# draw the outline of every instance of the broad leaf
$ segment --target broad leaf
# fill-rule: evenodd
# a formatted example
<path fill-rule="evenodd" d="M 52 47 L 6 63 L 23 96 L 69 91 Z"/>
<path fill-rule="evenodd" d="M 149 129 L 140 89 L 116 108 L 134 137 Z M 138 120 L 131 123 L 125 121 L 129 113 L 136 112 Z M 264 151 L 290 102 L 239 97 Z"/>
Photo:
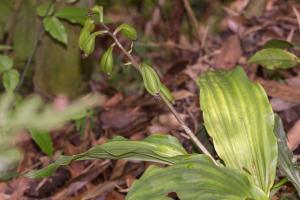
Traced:
<path fill-rule="evenodd" d="M 72 7 L 64 7 L 56 12 L 55 15 L 56 17 L 67 20 L 72 23 L 78 23 L 82 25 L 83 25 L 85 21 L 87 18 L 88 9 L 84 8 Z"/>
<path fill-rule="evenodd" d="M 214 144 L 216 151 L 225 164 L 229 167 L 248 172 L 252 180 L 268 195 L 274 180 L 277 161 L 277 142 L 274 133 L 274 115 L 266 94 L 262 87 L 258 84 L 250 82 L 245 73 L 241 67 L 238 67 L 231 71 L 222 71 L 208 72 L 199 77 L 198 82 L 200 86 L 200 104 L 203 111 L 204 124 L 209 134 L 213 139 Z"/>
<path fill-rule="evenodd" d="M 43 24 L 45 29 L 52 37 L 65 44 L 67 44 L 67 33 L 63 24 L 55 17 L 45 17 L 43 20 Z"/>
<path fill-rule="evenodd" d="M 33 178 L 40 178 L 51 175 L 59 166 L 64 165 L 68 165 L 72 161 L 77 160 L 100 159 L 122 159 L 139 160 L 150 161 L 167 164 L 173 164 L 181 160 L 187 153 L 176 138 L 168 135 L 154 135 L 146 138 L 142 141 L 130 141 L 122 137 L 118 137 L 102 145 L 98 145 L 83 153 L 77 155 L 69 156 L 61 156 L 58 160 L 46 167 L 40 170 L 31 172 L 26 176 Z"/>
<path fill-rule="evenodd" d="M 283 40 L 274 39 L 270 40 L 263 45 L 265 46 L 261 47 L 265 49 L 268 48 L 273 48 L 286 49 L 294 47 L 294 45 L 284 40 Z"/>
<path fill-rule="evenodd" d="M 126 200 L 139 200 L 143 199 L 148 200 L 172 200 L 173 198 L 168 197 L 168 193 L 176 193 L 180 200 L 244 200 L 248 199 L 259 200 L 268 200 L 267 196 L 249 180 L 245 174 L 238 171 L 239 170 L 216 166 L 206 155 L 195 155 L 189 157 L 181 162 L 166 168 L 160 168 L 152 166 L 147 170 L 141 178 L 134 183 L 127 196 Z"/>
<path fill-rule="evenodd" d="M 277 130 L 276 130 L 278 138 L 278 148 L 279 152 L 278 157 L 278 165 L 281 172 L 286 176 L 288 180 L 292 182 L 298 193 L 300 196 L 300 168 L 297 163 L 293 160 L 293 154 L 289 149 L 287 145 L 286 133 L 285 133 L 281 119 L 277 116 Z"/>
<path fill-rule="evenodd" d="M 285 69 L 293 67 L 300 63 L 300 61 L 298 57 L 291 53 L 285 50 L 276 48 L 267 48 L 261 50 L 257 52 L 249 59 L 249 63 L 253 63 L 261 65 L 266 68 L 270 70 L 281 69 Z"/>
<path fill-rule="evenodd" d="M 7 71 L 13 67 L 13 60 L 9 57 L 4 55 L 0 55 L 0 74 L 1 74 L 6 71 Z"/>
<path fill-rule="evenodd" d="M 44 153 L 48 155 L 48 156 L 52 156 L 53 154 L 53 146 L 52 139 L 49 132 L 45 131 L 30 130 L 30 132 L 31 136 L 34 141 L 42 151 Z"/>
<path fill-rule="evenodd" d="M 3 83 L 4 87 L 7 92 L 13 92 L 17 86 L 17 85 L 19 81 L 19 76 L 20 76 L 18 71 L 14 69 L 10 69 L 12 70 L 6 71 L 3 75 Z"/>

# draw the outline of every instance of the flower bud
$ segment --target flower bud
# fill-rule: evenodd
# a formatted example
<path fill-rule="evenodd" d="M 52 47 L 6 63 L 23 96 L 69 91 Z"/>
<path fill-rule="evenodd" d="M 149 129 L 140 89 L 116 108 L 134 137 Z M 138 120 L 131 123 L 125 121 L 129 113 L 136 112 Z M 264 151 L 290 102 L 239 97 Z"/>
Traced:
<path fill-rule="evenodd" d="M 141 67 L 141 71 L 144 83 L 144 85 L 147 91 L 152 95 L 157 95 L 160 91 L 160 84 L 161 86 L 160 80 L 157 74 L 154 69 L 150 66 L 146 64 L 142 64 Z"/>
<path fill-rule="evenodd" d="M 164 98 L 169 101 L 169 102 L 173 104 L 174 102 L 174 98 L 170 90 L 163 84 L 161 84 L 160 91 L 160 92 L 162 96 L 162 98 Z"/>
<path fill-rule="evenodd" d="M 89 55 L 94 51 L 95 47 L 95 41 L 96 35 L 94 34 L 90 34 L 88 38 L 84 41 L 84 43 L 82 47 L 82 49 L 86 57 L 87 56 Z"/>
<path fill-rule="evenodd" d="M 137 33 L 136 29 L 132 26 L 127 24 L 124 24 L 120 25 L 117 29 L 117 30 L 121 30 L 120 31 L 124 37 L 125 37 L 131 40 L 136 40 L 137 38 Z"/>
<path fill-rule="evenodd" d="M 103 72 L 109 75 L 112 73 L 113 67 L 113 56 L 112 52 L 113 50 L 113 46 L 110 47 L 110 48 L 106 50 L 106 51 L 103 55 L 100 62 L 100 67 Z"/>
<path fill-rule="evenodd" d="M 83 47 L 85 43 L 91 34 L 92 30 L 93 31 L 95 27 L 94 21 L 91 19 L 87 19 L 85 22 L 84 26 L 81 31 L 80 33 L 79 40 L 79 47 L 82 51 L 83 49 Z"/>

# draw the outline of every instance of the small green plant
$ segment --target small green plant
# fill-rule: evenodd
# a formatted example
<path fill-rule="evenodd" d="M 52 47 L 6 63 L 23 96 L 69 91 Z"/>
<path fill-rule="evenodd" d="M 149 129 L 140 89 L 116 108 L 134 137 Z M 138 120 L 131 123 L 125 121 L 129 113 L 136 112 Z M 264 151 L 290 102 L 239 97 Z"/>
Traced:
<path fill-rule="evenodd" d="M 2 83 L 6 91 L 7 92 L 12 93 L 15 89 L 19 81 L 19 72 L 15 69 L 13 69 L 14 62 L 13 61 L 9 56 L 5 55 L 0 55 L 0 74 L 2 77 Z M 10 48 L 9 46 L 1 45 L 0 44 L 0 51 L 3 50 L 10 50 Z M 1 47 L 2 46 L 2 49 Z"/>
<path fill-rule="evenodd" d="M 43 18 L 43 24 L 45 31 L 47 31 L 50 35 L 52 37 L 58 41 L 66 45 L 68 41 L 68 37 L 66 29 L 61 20 L 65 20 L 70 22 L 73 23 L 79 24 L 83 24 L 87 17 L 86 16 L 87 10 L 86 8 L 82 8 L 71 6 L 66 6 L 62 8 L 58 9 L 56 9 L 54 4 L 52 3 L 43 3 L 37 7 L 37 14 L 41 17 Z"/>
<path fill-rule="evenodd" d="M 101 70 L 106 74 L 110 75 L 113 71 L 114 66 L 113 57 L 113 50 L 117 47 L 124 53 L 129 62 L 125 65 L 131 65 L 139 71 L 143 79 L 145 88 L 149 94 L 161 100 L 170 110 L 179 122 L 182 128 L 204 154 L 188 154 L 176 138 L 168 135 L 153 135 L 146 138 L 142 141 L 130 141 L 122 137 L 116 137 L 104 144 L 95 146 L 83 153 L 69 156 L 62 156 L 53 163 L 42 169 L 25 174 L 29 178 L 41 178 L 51 175 L 59 166 L 63 166 L 77 160 L 102 159 L 124 159 L 150 161 L 168 165 L 164 168 L 153 166 L 149 167 L 140 179 L 134 183 L 125 199 L 132 200 L 145 199 L 149 200 L 164 199 L 172 199 L 167 195 L 174 191 L 181 200 L 221 200 L 239 200 L 243 199 L 266 200 L 270 198 L 273 193 L 272 188 L 278 188 L 274 183 L 278 158 L 281 166 L 291 165 L 290 157 L 284 155 L 282 146 L 286 143 L 282 139 L 278 146 L 275 132 L 280 132 L 276 125 L 280 126 L 280 121 L 276 118 L 263 88 L 258 84 L 250 81 L 241 67 L 237 67 L 230 71 L 210 71 L 203 74 L 199 77 L 197 82 L 200 89 L 200 105 L 203 112 L 204 124 L 209 134 L 213 140 L 216 151 L 221 160 L 217 161 L 207 150 L 179 116 L 172 104 L 174 100 L 171 93 L 167 87 L 161 83 L 160 79 L 154 68 L 147 64 L 137 62 L 132 55 L 132 47 L 137 37 L 137 31 L 131 26 L 127 24 L 122 24 L 112 31 L 103 23 L 103 8 L 96 5 L 91 11 L 90 16 L 85 22 L 79 38 L 79 46 L 86 56 L 92 53 L 95 47 L 95 38 L 100 35 L 107 34 L 115 41 L 103 54 L 99 62 Z M 278 52 L 278 48 L 267 48 L 267 56 L 264 56 L 265 51 L 259 52 L 251 58 L 249 62 L 262 64 L 271 69 L 282 65 L 293 66 L 299 63 L 299 59 L 291 55 L 287 58 L 283 55 L 277 59 L 277 63 L 270 61 Z M 119 33 L 132 42 L 131 49 L 126 50 L 117 38 Z M 299 181 L 298 173 L 293 177 L 289 176 L 291 168 L 285 167 L 286 176 L 297 185 Z M 96 22 L 102 26 L 104 30 L 94 31 Z M 289 62 L 284 61 L 289 58 Z"/>
<path fill-rule="evenodd" d="M 300 49 L 287 41 L 279 40 L 274 40 L 276 39 L 268 41 L 265 45 L 264 45 L 262 49 L 258 51 L 249 59 L 249 63 L 253 63 L 258 64 L 269 70 L 284 69 L 292 68 L 293 67 L 300 64 L 300 59 L 294 54 L 288 51 L 287 49 Z"/>

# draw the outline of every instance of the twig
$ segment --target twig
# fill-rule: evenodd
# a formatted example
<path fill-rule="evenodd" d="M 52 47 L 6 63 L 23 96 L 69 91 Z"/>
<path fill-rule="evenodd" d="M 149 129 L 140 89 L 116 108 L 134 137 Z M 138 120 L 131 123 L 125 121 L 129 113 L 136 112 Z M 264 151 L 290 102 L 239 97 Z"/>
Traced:
<path fill-rule="evenodd" d="M 292 5 L 292 7 L 293 11 L 296 16 L 298 24 L 299 29 L 300 31 L 300 15 L 296 7 Z"/>
<path fill-rule="evenodd" d="M 171 112 L 175 117 L 179 123 L 181 127 L 187 134 L 197 147 L 205 154 L 210 157 L 215 164 L 218 165 L 217 161 L 216 161 L 206 148 L 199 140 L 191 130 L 185 123 L 183 119 L 181 118 L 179 114 L 170 102 L 160 96 L 160 98 L 166 105 Z M 111 32 L 108 27 L 104 24 L 102 22 L 102 26 L 109 32 L 107 32 L 112 38 L 120 49 L 126 56 L 130 61 L 133 66 L 134 67 L 139 71 L 141 71 L 140 65 L 139 64 L 131 54 L 129 53 L 128 52 L 119 41 L 117 37 L 113 34 Z"/>
<path fill-rule="evenodd" d="M 40 41 L 43 37 L 45 33 L 45 31 L 43 27 L 43 25 L 41 22 L 39 29 L 38 37 L 37 38 L 34 44 L 34 46 L 30 55 L 26 62 L 25 67 L 24 65 L 23 70 L 21 74 L 19 82 L 15 90 L 15 93 L 19 91 L 24 81 L 25 77 L 26 74 L 29 68 L 30 64 L 31 64 L 36 51 L 39 43 Z M 51 9 L 51 7 L 55 2 L 55 0 L 50 0 L 49 2 L 49 6 L 48 6 L 46 11 L 46 15 L 47 17 Z"/>
<path fill-rule="evenodd" d="M 200 27 L 192 9 L 190 5 L 190 4 L 189 0 L 183 0 L 183 3 L 186 10 L 188 14 L 188 16 L 190 19 L 193 27 L 194 27 L 196 34 L 196 39 L 200 44 L 201 46 L 201 38 L 202 38 L 201 34 L 199 30 Z"/>

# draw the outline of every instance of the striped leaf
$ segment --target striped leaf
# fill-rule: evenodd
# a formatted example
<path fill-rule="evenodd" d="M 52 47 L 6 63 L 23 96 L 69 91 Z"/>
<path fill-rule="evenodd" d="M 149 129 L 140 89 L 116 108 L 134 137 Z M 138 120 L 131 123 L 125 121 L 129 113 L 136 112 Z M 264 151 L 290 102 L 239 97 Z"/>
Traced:
<path fill-rule="evenodd" d="M 274 182 L 277 159 L 277 142 L 274 133 L 274 115 L 266 94 L 262 87 L 258 84 L 253 83 L 249 81 L 245 73 L 241 67 L 238 67 L 231 71 L 220 71 L 208 72 L 198 78 L 198 82 L 200 89 L 200 103 L 203 114 L 205 126 L 209 134 L 213 139 L 214 145 L 217 152 L 220 157 L 225 163 L 229 167 L 247 172 L 249 176 L 256 184 L 260 188 L 268 195 Z"/>
<path fill-rule="evenodd" d="M 277 117 L 276 122 L 276 129 L 278 140 L 278 152 L 279 150 L 278 159 L 278 166 L 282 174 L 290 181 L 291 181 L 297 191 L 299 196 L 300 196 L 300 168 L 296 161 L 293 160 L 293 152 L 288 148 L 286 134 L 281 120 L 278 115 Z"/>
<path fill-rule="evenodd" d="M 71 164 L 69 163 L 76 160 L 103 159 L 123 159 L 138 160 L 151 161 L 170 165 L 180 161 L 187 155 L 187 153 L 176 138 L 168 135 L 153 135 L 148 137 L 142 141 L 130 141 L 122 137 L 117 137 L 110 141 L 104 144 L 95 146 L 89 150 L 83 153 L 71 156 L 62 156 L 57 160 L 55 162 L 40 170 L 30 172 L 25 176 L 32 178 L 42 178 L 51 175 L 59 166 Z"/>
<path fill-rule="evenodd" d="M 143 199 L 148 200 L 171 200 L 174 198 L 168 197 L 168 193 L 176 193 L 180 200 L 244 200 L 248 199 L 257 200 L 267 200 L 268 198 L 263 191 L 256 187 L 254 183 L 249 180 L 245 173 L 237 171 L 239 170 L 216 166 L 206 155 L 193 155 L 179 163 L 165 168 L 160 168 L 152 166 L 148 169 L 140 179 L 134 183 L 127 196 L 126 200 L 139 200 Z"/>

